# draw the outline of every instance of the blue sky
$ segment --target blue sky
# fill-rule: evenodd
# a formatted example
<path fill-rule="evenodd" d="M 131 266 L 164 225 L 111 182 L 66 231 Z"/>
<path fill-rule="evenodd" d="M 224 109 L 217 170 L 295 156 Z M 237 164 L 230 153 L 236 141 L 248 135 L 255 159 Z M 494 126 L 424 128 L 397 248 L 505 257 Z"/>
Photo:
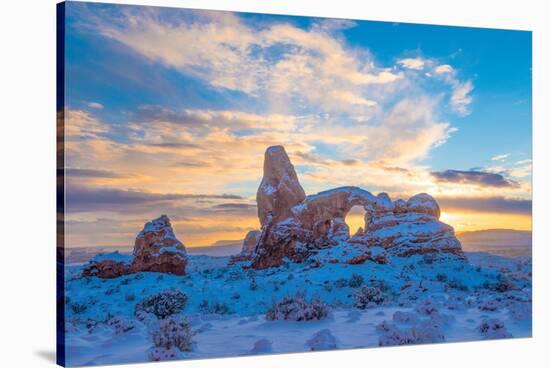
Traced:
<path fill-rule="evenodd" d="M 261 176 L 262 153 L 269 144 L 284 144 L 308 194 L 339 185 L 357 185 L 374 192 L 385 191 L 397 199 L 425 190 L 438 198 L 452 225 L 463 230 L 520 223 L 522 228 L 530 227 L 531 165 L 531 32 L 362 21 L 357 21 L 68 2 L 67 7 L 66 87 L 67 161 L 70 171 L 68 213 L 74 229 L 73 245 L 87 245 L 101 241 L 113 246 L 128 242 L 138 223 L 154 216 L 156 211 L 170 212 L 193 244 L 204 245 L 215 239 L 233 238 L 256 225 L 254 195 Z M 90 229 L 129 223 L 126 234 L 112 228 L 110 240 L 96 239 Z M 241 212 L 221 213 L 219 203 L 236 203 Z M 483 201 L 491 201 L 491 213 L 483 210 Z M 105 201 L 85 201 L 96 196 L 110 199 Z"/>

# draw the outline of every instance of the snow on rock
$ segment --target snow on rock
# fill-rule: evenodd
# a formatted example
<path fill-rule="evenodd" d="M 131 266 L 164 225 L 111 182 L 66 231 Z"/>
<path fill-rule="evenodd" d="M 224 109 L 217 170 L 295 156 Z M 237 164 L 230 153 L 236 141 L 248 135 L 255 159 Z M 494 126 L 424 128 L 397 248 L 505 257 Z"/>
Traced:
<path fill-rule="evenodd" d="M 423 213 L 434 217 L 439 220 L 440 216 L 440 210 L 439 206 L 433 197 L 425 193 L 420 193 L 408 199 L 406 203 L 407 212 L 419 213 Z"/>
<path fill-rule="evenodd" d="M 452 227 L 439 221 L 440 211 L 436 201 L 430 196 L 424 193 L 413 196 L 406 202 L 400 199 L 392 203 L 386 193 L 380 193 L 375 202 L 366 205 L 366 225 L 364 233 L 350 239 L 350 243 L 359 243 L 371 246 L 375 245 L 386 249 L 390 254 L 402 257 L 406 257 L 417 254 L 432 254 L 438 258 L 451 258 L 464 259 L 461 245 L 455 235 Z"/>
<path fill-rule="evenodd" d="M 299 182 L 294 168 L 283 146 L 272 146 L 266 149 L 264 159 L 263 174 L 263 178 L 257 192 L 257 199 L 258 215 L 261 225 L 264 226 L 269 222 L 276 221 L 287 218 L 291 213 L 291 208 L 305 199 L 305 193 Z"/>
<path fill-rule="evenodd" d="M 257 241 L 252 267 L 258 269 L 284 265 L 283 258 L 297 263 L 317 254 L 319 250 L 343 244 L 358 244 L 363 246 L 364 251 L 354 259 L 347 259 L 352 264 L 360 264 L 370 260 L 379 263 L 388 263 L 389 259 L 385 255 L 378 257 L 371 255 L 370 247 L 378 247 L 384 249 L 391 255 L 402 257 L 431 254 L 436 259 L 454 259 L 465 260 L 460 243 L 456 237 L 452 227 L 439 221 L 440 209 L 435 199 L 425 193 L 417 194 L 406 201 L 399 199 L 393 202 L 386 193 L 381 193 L 376 196 L 366 190 L 356 187 L 340 187 L 305 197 L 293 167 L 282 146 L 267 148 L 264 164 L 264 177 L 257 193 L 258 216 L 263 229 Z M 350 238 L 349 229 L 345 222 L 346 215 L 355 205 L 362 205 L 366 211 L 365 227 Z"/>
<path fill-rule="evenodd" d="M 101 278 L 112 278 L 139 272 L 160 272 L 181 275 L 185 274 L 185 269 L 188 262 L 188 257 L 184 246 L 176 237 L 171 226 L 169 218 L 164 214 L 158 218 L 147 223 L 137 237 L 134 245 L 133 256 L 128 256 L 122 255 L 117 252 L 104 255 L 99 255 L 93 258 L 83 272 L 83 276 L 97 276 Z"/>
<path fill-rule="evenodd" d="M 242 249 L 241 254 L 249 254 L 253 253 L 255 249 L 261 234 L 261 231 L 257 230 L 252 230 L 247 233 L 244 240 L 243 241 L 243 245 Z"/>
<path fill-rule="evenodd" d="M 324 329 L 317 332 L 306 342 L 306 346 L 308 346 L 311 351 L 317 351 L 332 350 L 337 348 L 337 339 L 334 337 L 329 329 Z"/>
<path fill-rule="evenodd" d="M 146 224 L 141 232 L 137 235 L 133 254 L 135 258 L 131 267 L 133 272 L 161 272 L 179 275 L 185 274 L 185 270 L 188 260 L 185 247 L 175 236 L 169 218 L 165 215 L 162 216 Z"/>

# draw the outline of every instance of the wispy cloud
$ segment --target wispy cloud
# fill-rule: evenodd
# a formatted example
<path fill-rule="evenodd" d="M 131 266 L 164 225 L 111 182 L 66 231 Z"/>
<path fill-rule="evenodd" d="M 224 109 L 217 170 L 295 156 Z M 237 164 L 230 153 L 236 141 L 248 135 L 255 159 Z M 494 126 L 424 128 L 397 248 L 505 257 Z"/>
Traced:
<path fill-rule="evenodd" d="M 502 154 L 494 156 L 490 159 L 493 161 L 503 161 L 507 159 L 510 155 L 511 154 Z"/>
<path fill-rule="evenodd" d="M 458 198 L 440 197 L 436 198 L 443 210 L 462 210 L 478 212 L 506 213 L 530 215 L 532 208 L 532 201 L 528 199 L 507 198 L 498 196 L 496 197 L 481 198 L 477 197 L 462 197 Z"/>
<path fill-rule="evenodd" d="M 406 59 L 402 59 L 398 60 L 398 64 L 399 64 L 404 67 L 410 69 L 418 70 L 422 70 L 423 69 L 426 62 L 421 58 L 404 58 Z"/>
<path fill-rule="evenodd" d="M 86 105 L 90 108 L 95 109 L 102 109 L 104 108 L 103 104 L 102 104 L 98 102 L 90 102 Z"/>
<path fill-rule="evenodd" d="M 473 184 L 494 187 L 517 187 L 517 183 L 511 180 L 506 178 L 499 174 L 479 171 L 446 170 L 441 172 L 432 172 L 431 174 L 440 182 L 467 184 Z"/>

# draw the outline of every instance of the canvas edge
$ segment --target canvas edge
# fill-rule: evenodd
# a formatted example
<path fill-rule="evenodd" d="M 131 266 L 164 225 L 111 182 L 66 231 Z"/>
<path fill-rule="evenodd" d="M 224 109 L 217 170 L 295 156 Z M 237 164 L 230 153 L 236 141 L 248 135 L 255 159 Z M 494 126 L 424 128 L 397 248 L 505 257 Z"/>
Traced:
<path fill-rule="evenodd" d="M 56 297 L 56 363 L 61 366 L 65 366 L 66 359 L 65 348 L 65 324 L 64 303 L 65 299 L 64 284 L 64 268 L 65 264 L 64 255 L 65 246 L 64 239 L 65 184 L 64 181 L 65 177 L 64 120 L 65 88 L 65 2 L 56 3 L 56 225 Z"/>

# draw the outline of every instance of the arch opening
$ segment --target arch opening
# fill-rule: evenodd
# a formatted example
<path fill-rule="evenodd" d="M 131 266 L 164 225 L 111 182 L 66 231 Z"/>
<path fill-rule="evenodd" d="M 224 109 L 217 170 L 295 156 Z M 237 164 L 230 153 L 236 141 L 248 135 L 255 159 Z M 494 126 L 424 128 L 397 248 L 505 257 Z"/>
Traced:
<path fill-rule="evenodd" d="M 366 211 L 362 205 L 354 205 L 346 215 L 344 219 L 346 224 L 349 228 L 350 237 L 351 236 L 355 235 L 357 231 L 361 228 L 365 231 L 365 221 Z"/>

